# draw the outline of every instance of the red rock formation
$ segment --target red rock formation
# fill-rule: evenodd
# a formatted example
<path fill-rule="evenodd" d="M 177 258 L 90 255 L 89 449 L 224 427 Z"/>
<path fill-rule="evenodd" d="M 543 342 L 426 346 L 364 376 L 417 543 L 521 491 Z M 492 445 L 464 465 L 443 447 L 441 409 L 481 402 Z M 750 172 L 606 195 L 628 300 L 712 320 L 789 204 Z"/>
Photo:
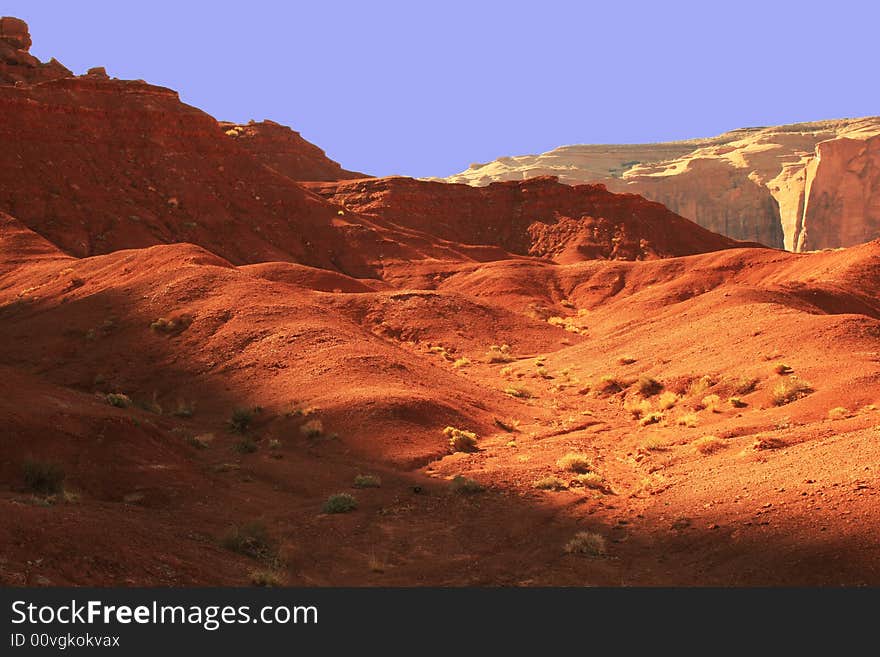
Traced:
<path fill-rule="evenodd" d="M 53 58 L 50 62 L 44 64 L 29 53 L 31 39 L 27 24 L 18 18 L 2 17 L 0 21 L 0 84 L 33 83 L 72 75 L 71 72 Z"/>
<path fill-rule="evenodd" d="M 817 147 L 817 157 L 807 169 L 806 190 L 806 203 L 793 237 L 796 250 L 800 251 L 837 247 L 865 242 L 880 236 L 880 136 L 863 140 L 839 139 L 820 143 Z"/>
<path fill-rule="evenodd" d="M 496 183 L 483 187 L 422 181 L 398 177 L 309 185 L 310 189 L 350 210 L 390 221 L 397 225 L 426 232 L 449 241 L 498 246 L 513 253 L 551 258 L 561 262 L 599 258 L 606 259 L 639 260 L 691 254 L 745 245 L 711 232 L 671 212 L 662 205 L 632 194 L 613 194 L 602 185 L 563 185 L 553 177 Z"/>
<path fill-rule="evenodd" d="M 258 122 L 252 121 L 246 124 L 220 123 L 225 133 L 259 160 L 279 173 L 295 180 L 310 181 L 329 181 L 362 178 L 368 177 L 364 174 L 345 170 L 336 162 L 327 157 L 323 150 L 306 140 L 297 132 L 288 127 L 269 120 Z"/>

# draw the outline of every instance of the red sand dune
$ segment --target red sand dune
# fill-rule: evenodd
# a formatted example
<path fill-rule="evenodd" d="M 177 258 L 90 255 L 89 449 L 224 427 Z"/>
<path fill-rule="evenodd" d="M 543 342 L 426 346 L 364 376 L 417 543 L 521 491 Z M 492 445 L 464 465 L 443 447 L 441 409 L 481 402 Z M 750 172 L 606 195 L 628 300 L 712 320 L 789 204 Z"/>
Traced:
<path fill-rule="evenodd" d="M 794 254 L 740 244 L 701 229 L 655 203 L 591 186 L 565 187 L 548 178 L 472 189 L 396 178 L 317 183 L 305 188 L 227 135 L 212 117 L 180 103 L 173 91 L 94 76 L 0 86 L 3 150 L 0 154 L 0 412 L 0 509 L 10 520 L 0 526 L 0 581 L 4 584 L 159 585 L 242 584 L 271 577 L 293 585 L 393 585 L 880 584 L 878 472 L 880 461 L 880 241 L 830 253 Z M 65 493 L 46 495 L 25 474 L 27 462 L 62 466 Z M 567 541 L 584 530 L 605 539 L 603 555 L 567 553 Z M 446 425 L 476 433 L 476 451 L 450 453 Z M 338 491 L 351 493 L 359 506 L 349 513 L 323 514 L 323 501 Z M 584 455 L 593 474 L 582 477 L 557 462 L 570 452 Z M 267 534 L 236 543 L 223 539 L 232 528 L 257 524 Z M 483 492 L 453 492 L 458 474 L 477 481 Z M 381 476 L 379 488 L 353 488 L 359 473 Z M 248 409 L 246 429 L 231 430 L 235 409 Z M 537 489 L 536 479 L 558 476 L 558 490 Z"/>

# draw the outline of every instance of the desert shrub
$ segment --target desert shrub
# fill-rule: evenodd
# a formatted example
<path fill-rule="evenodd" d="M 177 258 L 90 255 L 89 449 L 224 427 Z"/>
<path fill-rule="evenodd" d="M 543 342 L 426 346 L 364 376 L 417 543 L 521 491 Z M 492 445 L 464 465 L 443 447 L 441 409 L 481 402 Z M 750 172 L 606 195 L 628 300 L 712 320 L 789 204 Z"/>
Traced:
<path fill-rule="evenodd" d="M 677 404 L 680 399 L 678 395 L 671 391 L 661 393 L 657 400 L 657 405 L 659 409 L 664 410 L 672 409 Z"/>
<path fill-rule="evenodd" d="M 283 586 L 285 581 L 282 575 L 273 571 L 265 570 L 254 570 L 249 573 L 249 578 L 252 585 L 260 587 L 274 587 Z"/>
<path fill-rule="evenodd" d="M 245 437 L 235 443 L 233 449 L 240 454 L 248 454 L 255 453 L 258 449 L 257 445 L 251 437 Z"/>
<path fill-rule="evenodd" d="M 575 478 L 575 482 L 583 487 L 593 489 L 605 491 L 608 487 L 606 480 L 599 473 L 593 472 L 578 474 Z"/>
<path fill-rule="evenodd" d="M 783 363 L 778 363 L 774 368 L 774 373 L 781 375 L 787 375 L 793 373 L 793 368 Z"/>
<path fill-rule="evenodd" d="M 772 393 L 772 400 L 775 406 L 781 406 L 790 403 L 808 395 L 813 391 L 812 387 L 807 383 L 801 380 L 793 378 L 787 378 L 780 381 L 774 387 Z"/>
<path fill-rule="evenodd" d="M 706 391 L 714 385 L 714 381 L 711 376 L 706 375 L 692 381 L 689 385 L 687 391 L 687 395 L 690 397 L 698 397 L 703 396 Z"/>
<path fill-rule="evenodd" d="M 66 474 L 64 469 L 60 464 L 44 461 L 27 460 L 23 465 L 24 480 L 28 489 L 36 493 L 51 495 L 63 493 Z"/>
<path fill-rule="evenodd" d="M 738 377 L 727 377 L 723 379 L 719 385 L 730 394 L 737 396 L 745 395 L 751 393 L 756 389 L 758 381 L 756 378 L 744 376 Z"/>
<path fill-rule="evenodd" d="M 461 475 L 457 475 L 450 481 L 450 490 L 455 493 L 462 494 L 472 494 L 482 492 L 486 489 L 475 480 Z"/>
<path fill-rule="evenodd" d="M 224 536 L 221 541 L 222 546 L 231 551 L 256 559 L 270 558 L 274 553 L 273 544 L 269 537 L 267 527 L 261 522 L 255 521 L 246 524 L 232 527 Z"/>
<path fill-rule="evenodd" d="M 128 408 L 132 406 L 132 401 L 127 395 L 120 393 L 109 393 L 104 397 L 109 405 L 119 408 Z"/>
<path fill-rule="evenodd" d="M 580 554 L 592 556 L 600 556 L 605 554 L 606 550 L 606 539 L 600 533 L 583 531 L 578 533 L 570 540 L 565 544 L 564 549 L 566 553 L 573 554 Z"/>
<path fill-rule="evenodd" d="M 281 441 L 277 439 L 273 438 L 268 441 L 268 448 L 271 450 L 276 451 L 281 449 L 282 445 Z"/>
<path fill-rule="evenodd" d="M 639 393 L 645 397 L 651 397 L 660 393 L 664 387 L 662 383 L 649 376 L 643 376 L 638 379 L 636 386 Z"/>
<path fill-rule="evenodd" d="M 725 441 L 715 436 L 705 436 L 698 439 L 692 443 L 697 451 L 703 454 L 711 454 L 725 447 L 726 445 Z"/>
<path fill-rule="evenodd" d="M 544 490 L 561 490 L 567 488 L 566 482 L 558 476 L 550 475 L 538 479 L 533 483 L 533 487 Z"/>
<path fill-rule="evenodd" d="M 619 393 L 626 387 L 624 382 L 612 376 L 604 376 L 600 379 L 600 383 L 595 386 L 595 391 L 598 396 L 607 396 Z"/>
<path fill-rule="evenodd" d="M 472 363 L 467 357 L 463 357 L 459 358 L 453 362 L 453 367 L 457 369 L 468 366 Z"/>
<path fill-rule="evenodd" d="M 347 513 L 357 508 L 357 503 L 355 499 L 352 495 L 345 493 L 338 493 L 330 496 L 323 505 L 323 511 L 328 514 Z"/>
<path fill-rule="evenodd" d="M 579 473 L 588 473 L 592 468 L 592 464 L 590 458 L 586 455 L 578 453 L 569 453 L 561 457 L 557 462 L 557 466 L 564 470 Z"/>
<path fill-rule="evenodd" d="M 234 410 L 228 423 L 230 430 L 236 433 L 245 433 L 249 428 L 254 418 L 255 412 L 251 409 L 239 408 Z"/>
<path fill-rule="evenodd" d="M 663 414 L 655 411 L 647 414 L 640 419 L 639 424 L 642 426 L 646 426 L 657 423 L 661 422 L 663 418 Z"/>
<path fill-rule="evenodd" d="M 488 363 L 507 363 L 515 360 L 514 356 L 512 355 L 510 346 L 506 344 L 500 345 L 491 345 L 487 354 L 486 359 Z"/>
<path fill-rule="evenodd" d="M 506 378 L 510 377 L 513 373 L 513 369 L 510 365 L 502 367 L 499 371 L 499 374 L 504 377 Z"/>
<path fill-rule="evenodd" d="M 829 410 L 828 414 L 828 418 L 832 420 L 838 420 L 847 418 L 851 417 L 851 413 L 847 408 L 843 407 L 836 407 Z"/>
<path fill-rule="evenodd" d="M 545 379 L 552 379 L 553 377 L 545 367 L 541 363 L 536 369 L 536 373 L 541 377 Z"/>
<path fill-rule="evenodd" d="M 534 397 L 533 393 L 527 389 L 520 387 L 511 386 L 504 389 L 504 393 L 517 398 L 529 399 Z"/>
<path fill-rule="evenodd" d="M 372 475 L 365 475 L 359 474 L 354 479 L 354 486 L 358 488 L 377 488 L 381 486 L 381 480 L 378 476 Z"/>
<path fill-rule="evenodd" d="M 624 404 L 625 410 L 629 411 L 634 419 L 638 419 L 650 413 L 652 409 L 651 401 L 644 399 L 635 400 L 627 399 Z"/>
<path fill-rule="evenodd" d="M 641 448 L 646 451 L 652 452 L 659 451 L 666 451 L 670 448 L 668 445 L 655 438 L 647 440 L 643 442 Z"/>
<path fill-rule="evenodd" d="M 301 434 L 308 438 L 316 438 L 320 437 L 324 434 L 324 430 L 322 421 L 318 419 L 313 419 L 303 424 L 300 428 Z"/>
<path fill-rule="evenodd" d="M 477 435 L 473 432 L 468 431 L 449 426 L 443 428 L 443 434 L 447 437 L 450 448 L 454 452 L 466 452 L 475 451 L 477 444 Z"/>
<path fill-rule="evenodd" d="M 720 396 L 716 394 L 712 394 L 703 397 L 700 404 L 705 409 L 718 414 L 722 409 L 722 405 Z"/>
<path fill-rule="evenodd" d="M 688 413 L 678 418 L 677 423 L 680 426 L 684 426 L 690 428 L 695 428 L 699 423 L 699 416 L 695 413 Z"/>

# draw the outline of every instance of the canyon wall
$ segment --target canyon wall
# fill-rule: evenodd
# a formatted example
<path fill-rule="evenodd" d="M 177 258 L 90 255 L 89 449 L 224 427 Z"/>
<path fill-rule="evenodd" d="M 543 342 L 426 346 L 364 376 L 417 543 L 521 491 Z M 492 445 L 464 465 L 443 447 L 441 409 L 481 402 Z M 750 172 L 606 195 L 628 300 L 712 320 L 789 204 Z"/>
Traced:
<path fill-rule="evenodd" d="M 525 179 L 533 176 L 552 175 L 569 184 L 600 182 L 613 191 L 638 193 L 657 202 L 711 230 L 737 239 L 757 241 L 770 246 L 798 251 L 842 247 L 864 242 L 880 236 L 880 215 L 877 204 L 880 195 L 878 141 L 880 134 L 880 116 L 735 130 L 713 138 L 643 145 L 568 145 L 543 154 L 506 157 L 484 164 L 473 164 L 465 171 L 444 180 L 480 186 L 496 181 Z"/>

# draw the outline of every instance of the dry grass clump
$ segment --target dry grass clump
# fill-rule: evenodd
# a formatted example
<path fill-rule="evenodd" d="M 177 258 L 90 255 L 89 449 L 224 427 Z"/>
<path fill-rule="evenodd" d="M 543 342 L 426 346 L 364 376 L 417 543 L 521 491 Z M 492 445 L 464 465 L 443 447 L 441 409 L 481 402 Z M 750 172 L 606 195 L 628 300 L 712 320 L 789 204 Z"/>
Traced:
<path fill-rule="evenodd" d="M 486 359 L 488 363 L 507 363 L 515 360 L 514 356 L 512 355 L 510 346 L 506 343 L 501 345 L 491 345 L 487 354 Z"/>
<path fill-rule="evenodd" d="M 604 477 L 598 473 L 594 472 L 587 472 L 589 473 L 578 474 L 575 478 L 575 483 L 586 488 L 604 491 L 608 491 L 608 485 Z"/>
<path fill-rule="evenodd" d="M 631 414 L 634 419 L 639 419 L 650 413 L 652 409 L 652 405 L 650 401 L 645 399 L 627 399 L 624 404 L 624 409 L 631 413 Z"/>
<path fill-rule="evenodd" d="M 566 553 L 573 554 L 579 554 L 591 556 L 603 556 L 606 552 L 606 538 L 599 533 L 582 531 L 577 533 L 574 537 L 565 544 L 564 549 Z"/>
<path fill-rule="evenodd" d="M 356 499 L 351 495 L 347 493 L 340 493 L 329 496 L 323 506 L 324 513 L 331 514 L 346 513 L 355 510 L 357 507 Z"/>
<path fill-rule="evenodd" d="M 456 452 L 470 452 L 475 450 L 477 446 L 477 435 L 473 432 L 468 431 L 449 426 L 443 428 L 443 433 L 447 438 L 451 451 Z"/>
<path fill-rule="evenodd" d="M 599 383 L 594 388 L 596 394 L 601 397 L 608 396 L 619 393 L 624 390 L 626 386 L 625 382 L 612 376 L 608 375 L 602 377 Z"/>
<path fill-rule="evenodd" d="M 643 376 L 638 379 L 636 386 L 639 393 L 644 397 L 651 397 L 661 393 L 665 385 L 650 376 Z"/>
<path fill-rule="evenodd" d="M 828 410 L 828 418 L 832 420 L 839 420 L 848 418 L 852 416 L 852 415 L 848 409 L 844 407 L 836 407 Z"/>
<path fill-rule="evenodd" d="M 653 452 L 668 451 L 670 446 L 656 438 L 652 438 L 642 442 L 641 449 L 648 452 Z"/>
<path fill-rule="evenodd" d="M 303 424 L 300 428 L 301 434 L 308 438 L 316 438 L 321 437 L 324 433 L 324 429 L 322 421 L 319 419 L 313 419 Z"/>
<path fill-rule="evenodd" d="M 654 411 L 654 412 L 649 413 L 642 417 L 638 423 L 642 426 L 647 426 L 652 424 L 656 424 L 662 421 L 664 416 L 661 412 Z"/>
<path fill-rule="evenodd" d="M 720 396 L 716 394 L 711 394 L 703 397 L 699 405 L 704 409 L 714 413 L 720 413 L 722 409 L 722 402 Z"/>
<path fill-rule="evenodd" d="M 669 410 L 676 406 L 676 404 L 680 401 L 680 397 L 675 392 L 667 391 L 659 395 L 657 402 L 658 408 L 662 410 Z"/>
<path fill-rule="evenodd" d="M 757 388 L 758 381 L 755 377 L 740 376 L 738 377 L 726 377 L 722 379 L 718 386 L 729 395 L 739 396 L 748 394 L 752 392 Z"/>
<path fill-rule="evenodd" d="M 451 491 L 458 494 L 473 494 L 483 492 L 486 488 L 475 480 L 461 475 L 456 475 L 450 482 L 449 486 Z"/>
<path fill-rule="evenodd" d="M 470 359 L 466 357 L 461 357 L 453 362 L 453 367 L 457 369 L 464 367 L 469 366 L 471 363 Z"/>
<path fill-rule="evenodd" d="M 692 381 L 687 388 L 687 396 L 692 397 L 701 397 L 714 385 L 715 381 L 709 375 L 705 375 Z"/>
<path fill-rule="evenodd" d="M 355 476 L 353 484 L 356 488 L 377 488 L 381 487 L 381 480 L 378 476 L 372 475 L 366 475 L 360 474 Z"/>
<path fill-rule="evenodd" d="M 112 406 L 119 408 L 128 408 L 132 406 L 132 400 L 127 395 L 120 393 L 110 393 L 105 396 L 105 400 Z"/>
<path fill-rule="evenodd" d="M 274 553 L 273 544 L 269 537 L 267 528 L 263 523 L 256 521 L 231 528 L 224 536 L 220 542 L 223 547 L 234 552 L 256 559 L 270 558 Z"/>
<path fill-rule="evenodd" d="M 564 470 L 579 473 L 586 473 L 592 471 L 592 463 L 590 459 L 587 455 L 578 453 L 569 453 L 561 457 L 557 462 L 557 466 Z"/>
<path fill-rule="evenodd" d="M 573 333 L 578 334 L 582 333 L 582 328 L 575 324 L 573 318 L 569 317 L 552 316 L 547 319 L 547 322 L 551 325 L 556 326 Z"/>
<path fill-rule="evenodd" d="M 808 395 L 813 392 L 813 388 L 807 382 L 794 378 L 787 378 L 778 382 L 774 387 L 772 393 L 772 400 L 775 406 L 780 406 L 788 404 Z"/>
<path fill-rule="evenodd" d="M 690 428 L 694 428 L 698 426 L 699 422 L 699 416 L 695 413 L 689 413 L 679 417 L 676 423 L 680 426 L 684 426 Z"/>
<path fill-rule="evenodd" d="M 266 570 L 254 570 L 249 573 L 250 582 L 253 586 L 264 587 L 275 587 L 284 586 L 286 582 L 284 576 L 274 571 Z"/>
<path fill-rule="evenodd" d="M 773 371 L 777 374 L 782 375 L 786 375 L 790 374 L 794 372 L 793 368 L 784 363 L 780 363 L 775 366 Z"/>
<path fill-rule="evenodd" d="M 234 410 L 228 424 L 231 431 L 241 434 L 246 432 L 250 426 L 254 418 L 255 412 L 251 409 L 239 408 Z"/>
<path fill-rule="evenodd" d="M 725 441 L 715 436 L 705 436 L 698 439 L 692 443 L 697 451 L 703 454 L 711 454 L 718 451 L 726 446 Z"/>
<path fill-rule="evenodd" d="M 554 475 L 550 475 L 537 479 L 533 484 L 534 487 L 542 490 L 562 490 L 567 488 L 567 483 L 559 477 Z"/>
<path fill-rule="evenodd" d="M 521 387 L 511 386 L 504 389 L 504 393 L 513 397 L 525 399 L 529 399 L 534 397 L 533 393 L 527 389 Z"/>

